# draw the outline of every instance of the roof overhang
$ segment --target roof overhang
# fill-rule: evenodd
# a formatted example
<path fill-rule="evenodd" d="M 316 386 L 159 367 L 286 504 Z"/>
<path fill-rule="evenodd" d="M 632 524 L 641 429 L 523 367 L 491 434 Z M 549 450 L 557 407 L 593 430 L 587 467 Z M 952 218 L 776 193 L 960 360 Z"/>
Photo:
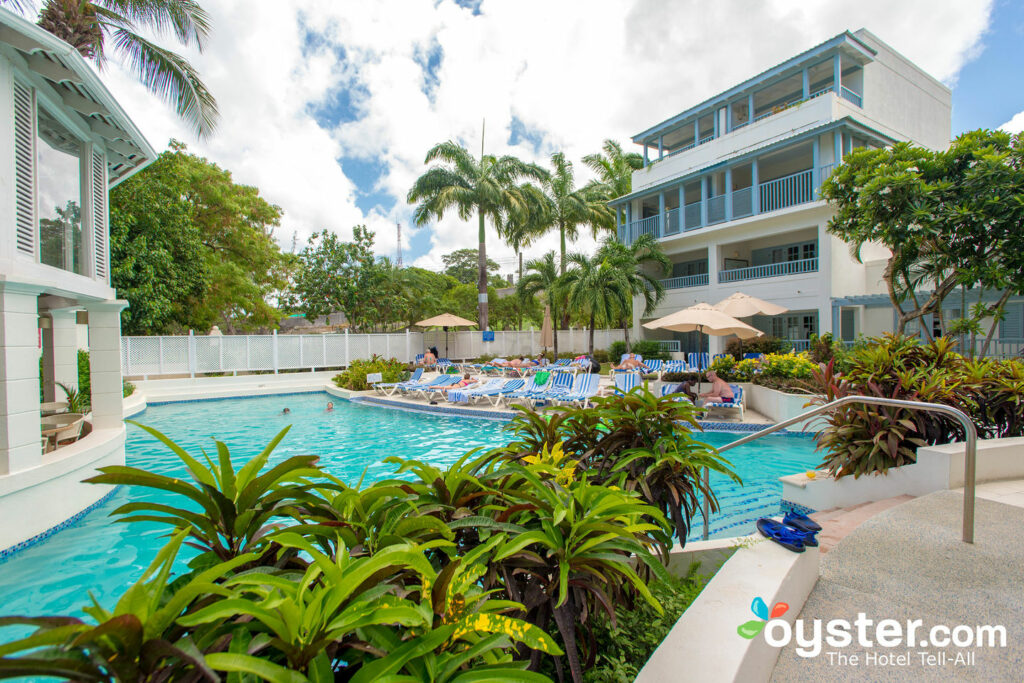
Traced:
<path fill-rule="evenodd" d="M 631 141 L 640 145 L 646 140 L 651 140 L 699 114 L 724 106 L 731 100 L 764 84 L 766 81 L 789 72 L 794 72 L 818 60 L 827 53 L 840 49 L 862 64 L 873 61 L 877 52 L 852 33 L 846 31 L 796 56 L 753 77 L 726 91 L 704 101 L 634 136 Z"/>
<path fill-rule="evenodd" d="M 151 163 L 158 155 L 100 79 L 93 67 L 71 46 L 33 23 L 5 9 L 0 8 L 0 48 L 16 67 L 22 69 L 37 89 L 45 90 L 56 100 L 63 103 L 68 115 L 81 121 L 83 128 L 102 140 L 107 150 L 108 170 L 108 185 L 113 187 Z"/>

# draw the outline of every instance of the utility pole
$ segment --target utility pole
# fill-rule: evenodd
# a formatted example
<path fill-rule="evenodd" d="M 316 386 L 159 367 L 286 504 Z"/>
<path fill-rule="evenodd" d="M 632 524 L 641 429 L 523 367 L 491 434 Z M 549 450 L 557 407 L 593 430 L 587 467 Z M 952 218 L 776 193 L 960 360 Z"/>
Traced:
<path fill-rule="evenodd" d="M 403 266 L 402 242 L 401 231 L 401 223 L 396 220 L 397 236 L 397 266 L 400 270 Z"/>

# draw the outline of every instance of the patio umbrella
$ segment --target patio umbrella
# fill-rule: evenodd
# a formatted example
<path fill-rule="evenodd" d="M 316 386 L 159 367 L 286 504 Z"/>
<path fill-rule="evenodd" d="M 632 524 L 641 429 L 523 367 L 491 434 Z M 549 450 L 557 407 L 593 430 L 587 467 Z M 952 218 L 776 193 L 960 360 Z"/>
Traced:
<path fill-rule="evenodd" d="M 445 357 L 448 357 L 448 327 L 476 326 L 475 322 L 460 317 L 449 313 L 444 313 L 418 322 L 417 321 L 416 326 L 425 327 L 434 327 L 439 326 L 443 327 L 445 334 Z"/>
<path fill-rule="evenodd" d="M 742 339 L 746 339 L 761 336 L 762 332 L 739 320 L 720 311 L 706 303 L 699 303 L 669 315 L 643 324 L 646 329 L 662 329 L 681 332 L 689 332 L 696 331 L 702 334 L 718 336 L 735 335 Z M 701 387 L 701 374 L 703 369 L 699 360 L 698 365 L 698 394 Z M 699 354 L 698 359 L 703 357 Z"/>
<path fill-rule="evenodd" d="M 764 315 L 773 316 L 787 313 L 789 309 L 740 292 L 737 292 L 714 305 L 714 308 L 735 318 L 747 318 L 756 315 Z M 739 345 L 742 352 L 742 338 Z"/>
<path fill-rule="evenodd" d="M 553 346 L 554 342 L 553 333 L 553 326 L 551 316 L 550 306 L 545 305 L 544 316 L 542 326 L 540 343 L 543 349 Z"/>

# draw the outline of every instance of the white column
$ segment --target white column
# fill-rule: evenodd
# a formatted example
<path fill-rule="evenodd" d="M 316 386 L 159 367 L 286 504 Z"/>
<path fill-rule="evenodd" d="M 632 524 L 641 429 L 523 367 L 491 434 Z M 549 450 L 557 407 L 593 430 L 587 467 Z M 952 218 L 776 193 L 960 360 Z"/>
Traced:
<path fill-rule="evenodd" d="M 40 424 L 37 332 L 38 328 L 38 291 L 24 286 L 0 283 L 0 476 L 40 465 L 42 452 Z"/>
<path fill-rule="evenodd" d="M 77 347 L 77 332 L 76 311 L 72 309 L 55 309 L 48 311 L 42 332 L 42 342 L 43 358 L 42 369 L 43 397 L 45 401 L 59 401 L 64 399 L 64 392 L 57 386 L 58 382 L 70 388 L 78 388 Z"/>
<path fill-rule="evenodd" d="M 93 429 L 107 429 L 120 428 L 123 421 L 123 394 L 121 369 L 120 316 L 122 310 L 129 305 L 124 299 L 85 304 L 89 317 L 89 340 L 91 395 Z"/>

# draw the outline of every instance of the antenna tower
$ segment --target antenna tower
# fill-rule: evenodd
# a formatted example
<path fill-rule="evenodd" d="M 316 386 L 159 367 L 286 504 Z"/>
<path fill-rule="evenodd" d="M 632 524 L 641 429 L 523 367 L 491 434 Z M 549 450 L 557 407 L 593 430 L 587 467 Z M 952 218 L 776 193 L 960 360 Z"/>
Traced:
<path fill-rule="evenodd" d="M 400 270 L 403 266 L 402 242 L 401 229 L 401 223 L 396 220 L 397 238 L 397 266 Z"/>

